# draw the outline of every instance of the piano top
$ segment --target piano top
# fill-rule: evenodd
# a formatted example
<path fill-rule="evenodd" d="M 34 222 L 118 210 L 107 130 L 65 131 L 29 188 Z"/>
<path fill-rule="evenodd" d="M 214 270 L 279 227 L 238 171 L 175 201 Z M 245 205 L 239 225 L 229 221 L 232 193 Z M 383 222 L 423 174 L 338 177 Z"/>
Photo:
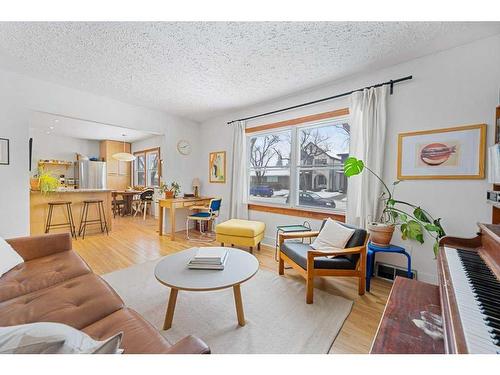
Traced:
<path fill-rule="evenodd" d="M 372 354 L 441 354 L 445 352 L 443 338 L 434 338 L 432 337 L 416 326 L 413 320 L 417 320 L 421 319 L 421 312 L 431 309 L 436 309 L 440 311 L 440 299 L 438 286 L 410 279 L 400 277 L 396 277 L 395 281 L 380 324 L 370 352 Z"/>

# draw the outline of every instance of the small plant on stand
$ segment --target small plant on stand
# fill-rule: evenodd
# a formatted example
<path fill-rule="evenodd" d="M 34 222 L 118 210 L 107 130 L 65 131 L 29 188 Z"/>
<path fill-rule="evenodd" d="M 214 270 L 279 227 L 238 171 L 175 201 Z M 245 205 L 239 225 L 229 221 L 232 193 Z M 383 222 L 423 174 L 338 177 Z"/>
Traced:
<path fill-rule="evenodd" d="M 348 157 L 344 164 L 344 173 L 348 178 L 362 173 L 365 169 L 376 177 L 380 182 L 384 189 L 380 198 L 383 204 L 383 209 L 381 215 L 377 221 L 369 223 L 368 227 L 371 237 L 371 241 L 376 245 L 383 246 L 389 246 L 395 227 L 399 226 L 403 240 L 414 240 L 422 244 L 424 243 L 424 230 L 434 239 L 433 251 L 436 258 L 439 246 L 439 240 L 445 236 L 445 232 L 441 225 L 441 218 L 434 219 L 428 212 L 417 205 L 396 199 L 394 195 L 395 188 L 402 181 L 396 181 L 392 183 L 392 192 L 385 182 L 374 172 L 360 160 L 354 157 Z"/>

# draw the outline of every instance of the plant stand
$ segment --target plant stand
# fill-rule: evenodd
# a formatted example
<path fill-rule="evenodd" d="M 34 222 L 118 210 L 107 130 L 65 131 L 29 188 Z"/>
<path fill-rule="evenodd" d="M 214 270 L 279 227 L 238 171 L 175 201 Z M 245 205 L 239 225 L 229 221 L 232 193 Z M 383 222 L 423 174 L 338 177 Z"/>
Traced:
<path fill-rule="evenodd" d="M 407 276 L 410 280 L 412 278 L 411 263 L 411 257 L 404 248 L 392 244 L 388 247 L 381 247 L 377 246 L 370 242 L 367 247 L 367 259 L 366 282 L 366 291 L 370 292 L 370 280 L 373 275 L 374 271 L 374 265 L 375 255 L 377 252 L 394 253 L 404 254 L 407 258 Z"/>

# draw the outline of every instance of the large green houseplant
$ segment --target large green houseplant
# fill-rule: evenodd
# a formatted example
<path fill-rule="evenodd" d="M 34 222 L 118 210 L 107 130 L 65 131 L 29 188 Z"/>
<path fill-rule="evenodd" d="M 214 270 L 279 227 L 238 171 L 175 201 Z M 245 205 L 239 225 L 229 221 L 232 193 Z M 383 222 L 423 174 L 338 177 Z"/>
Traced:
<path fill-rule="evenodd" d="M 417 205 L 396 199 L 394 195 L 396 186 L 402 181 L 396 181 L 392 183 L 392 191 L 383 180 L 378 175 L 365 165 L 363 161 L 354 157 L 348 157 L 344 164 L 344 174 L 348 177 L 356 176 L 362 173 L 365 169 L 379 180 L 383 187 L 383 191 L 380 199 L 384 205 L 380 216 L 375 222 L 371 223 L 371 229 L 376 230 L 377 226 L 383 228 L 392 228 L 399 227 L 404 241 L 408 239 L 417 241 L 422 245 L 424 242 L 424 231 L 428 233 L 434 240 L 433 250 L 435 256 L 437 256 L 440 238 L 446 235 L 440 223 L 440 218 L 434 219 L 428 212 Z"/>

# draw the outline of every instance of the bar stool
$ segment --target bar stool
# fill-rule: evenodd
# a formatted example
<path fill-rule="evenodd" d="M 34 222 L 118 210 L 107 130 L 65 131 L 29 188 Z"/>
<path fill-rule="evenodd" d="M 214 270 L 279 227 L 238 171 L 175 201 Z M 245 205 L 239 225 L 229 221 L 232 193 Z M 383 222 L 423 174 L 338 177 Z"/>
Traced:
<path fill-rule="evenodd" d="M 71 206 L 72 202 L 68 201 L 54 201 L 48 203 L 49 209 L 45 229 L 45 233 L 49 233 L 51 228 L 60 228 L 69 227 L 72 237 L 76 239 L 77 238 L 75 225 L 74 223 Z M 53 210 L 55 206 L 60 206 L 64 209 L 62 206 L 66 206 L 67 221 L 63 223 L 52 224 L 52 220 Z"/>
<path fill-rule="evenodd" d="M 78 235 L 84 239 L 86 231 L 87 225 L 92 224 L 100 224 L 101 232 L 104 233 L 104 229 L 108 236 L 109 234 L 103 203 L 103 200 L 96 199 L 94 200 L 87 200 L 83 201 L 83 205 Z M 89 220 L 88 215 L 89 207 L 94 204 L 95 204 L 97 208 L 99 217 L 98 219 L 93 219 Z"/>

